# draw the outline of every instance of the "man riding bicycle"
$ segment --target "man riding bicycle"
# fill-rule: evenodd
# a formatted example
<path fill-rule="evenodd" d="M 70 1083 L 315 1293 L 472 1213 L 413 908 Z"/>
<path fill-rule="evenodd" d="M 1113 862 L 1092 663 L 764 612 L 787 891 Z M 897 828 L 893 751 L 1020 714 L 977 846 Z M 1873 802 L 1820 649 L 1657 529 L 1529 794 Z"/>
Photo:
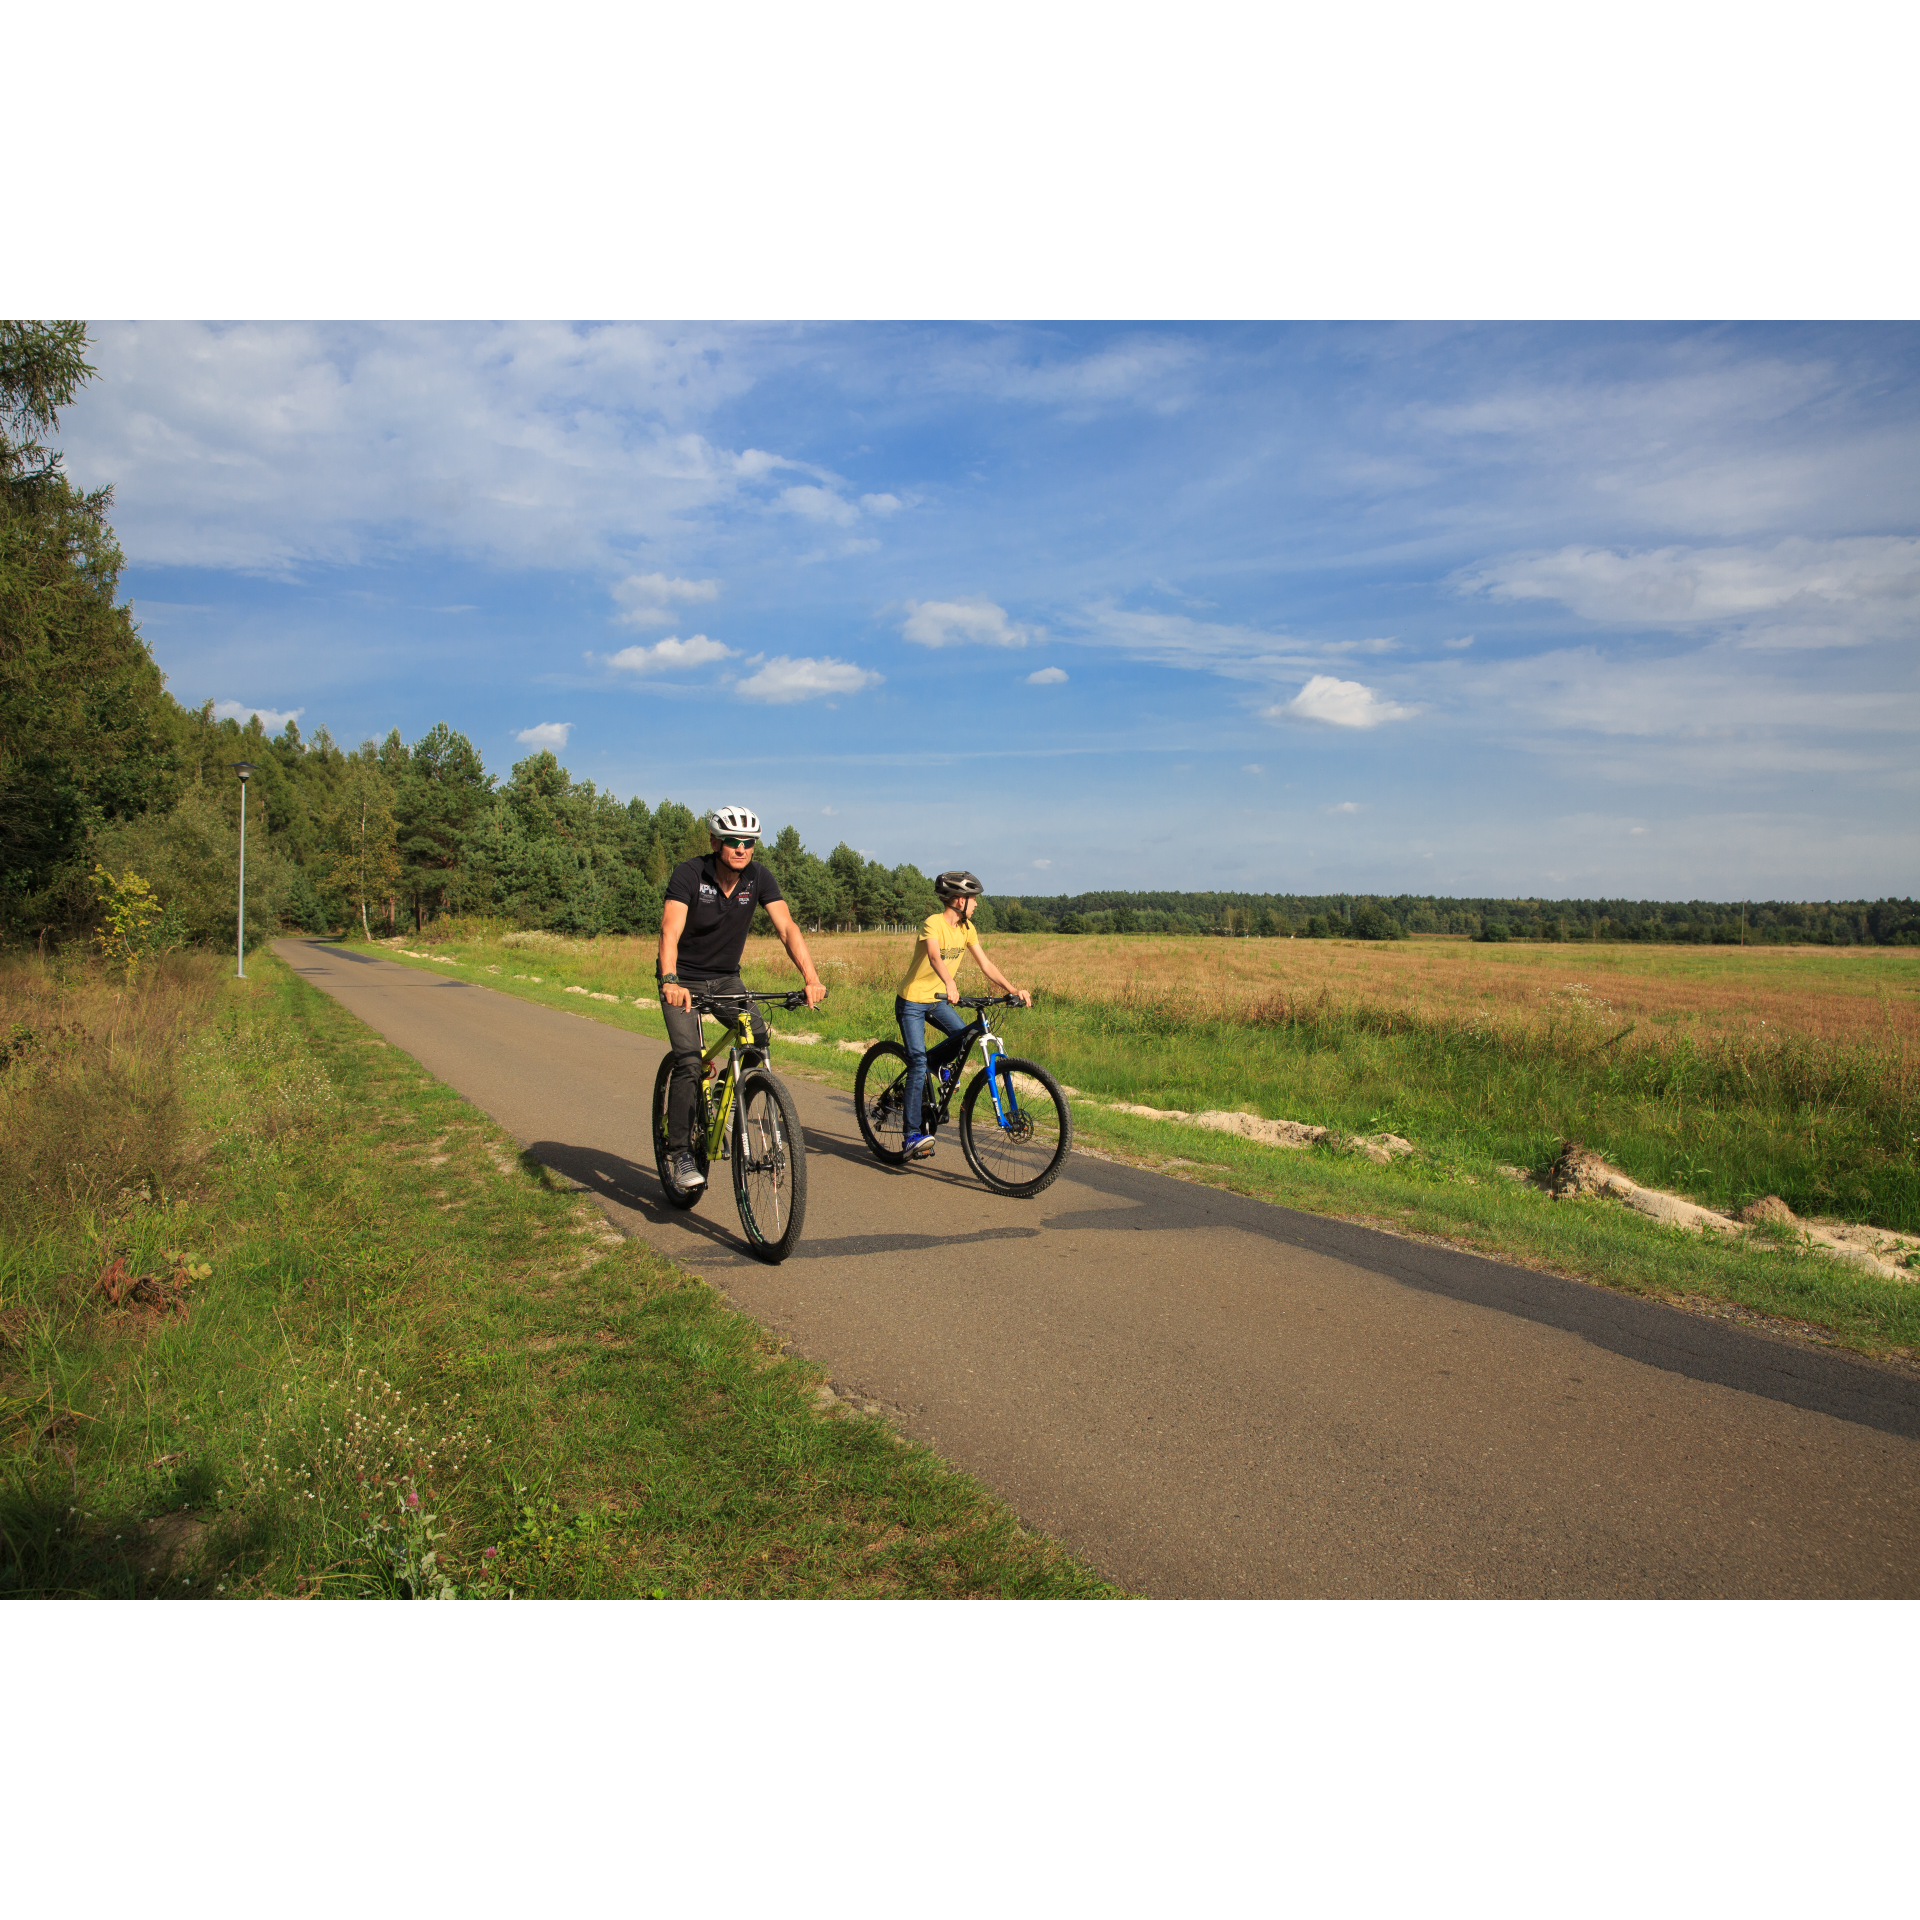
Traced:
<path fill-rule="evenodd" d="M 930 1065 L 937 1069 L 951 1053 L 945 1043 L 928 1056 L 925 1028 L 929 1019 L 949 1037 L 965 1030 L 967 1023 L 953 1005 L 960 996 L 953 972 L 970 947 L 985 975 L 1003 991 L 1017 996 L 1025 1006 L 1033 1004 L 1031 992 L 1014 987 L 987 956 L 972 922 L 983 887 L 978 878 L 967 870 L 949 870 L 936 876 L 933 885 L 943 909 L 927 917 L 912 963 L 897 990 L 896 1015 L 909 1062 L 904 1081 L 904 1151 L 909 1159 L 931 1158 L 934 1148 L 933 1136 L 924 1130 L 920 1109 Z M 946 1005 L 937 997 L 944 989 Z"/>
<path fill-rule="evenodd" d="M 671 1178 L 681 1193 L 699 1188 L 706 1180 L 691 1149 L 703 1048 L 700 1016 L 691 1009 L 692 989 L 706 996 L 746 992 L 738 970 L 755 908 L 763 908 L 805 983 L 809 1008 L 827 997 L 802 933 L 792 918 L 774 874 L 752 856 L 761 834 L 757 815 L 741 806 L 715 808 L 708 820 L 712 851 L 676 866 L 666 886 L 657 966 L 663 1015 L 675 1065 L 668 1100 Z M 753 1040 L 764 1048 L 769 1034 L 756 1007 L 751 1014 Z"/>

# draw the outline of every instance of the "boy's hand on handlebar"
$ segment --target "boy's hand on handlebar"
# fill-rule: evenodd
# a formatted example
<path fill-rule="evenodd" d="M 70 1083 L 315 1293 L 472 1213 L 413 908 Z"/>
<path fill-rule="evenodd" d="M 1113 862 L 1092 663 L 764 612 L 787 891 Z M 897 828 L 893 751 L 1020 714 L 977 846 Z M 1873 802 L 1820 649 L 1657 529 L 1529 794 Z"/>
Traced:
<path fill-rule="evenodd" d="M 1025 1007 L 1031 1007 L 1033 1003 L 1033 995 L 1030 989 L 1009 988 L 1009 996 Z"/>

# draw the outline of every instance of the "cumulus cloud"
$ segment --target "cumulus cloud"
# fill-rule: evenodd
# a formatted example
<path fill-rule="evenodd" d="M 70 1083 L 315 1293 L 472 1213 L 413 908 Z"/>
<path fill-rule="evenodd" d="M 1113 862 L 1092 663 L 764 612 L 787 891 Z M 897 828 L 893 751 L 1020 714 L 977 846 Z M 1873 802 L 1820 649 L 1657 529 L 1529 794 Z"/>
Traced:
<path fill-rule="evenodd" d="M 1874 536 L 1824 540 L 1792 537 L 1770 546 L 1664 547 L 1640 553 L 1585 546 L 1509 556 L 1455 576 L 1457 588 L 1506 602 L 1554 600 L 1583 618 L 1601 623 L 1678 629 L 1715 626 L 1734 631 L 1747 645 L 1777 647 L 1857 645 L 1909 629 L 1920 606 L 1920 537 Z"/>
<path fill-rule="evenodd" d="M 548 722 L 536 725 L 520 731 L 514 737 L 521 744 L 535 750 L 563 751 L 575 723 Z"/>
<path fill-rule="evenodd" d="M 860 501 L 861 507 L 870 515 L 885 517 L 900 510 L 905 503 L 891 492 L 862 494 Z"/>
<path fill-rule="evenodd" d="M 882 682 L 882 675 L 829 657 L 814 659 L 779 656 L 760 665 L 757 671 L 738 683 L 734 690 L 746 698 L 769 704 L 790 704 L 815 698 L 855 693 Z"/>
<path fill-rule="evenodd" d="M 1026 676 L 1027 683 L 1035 685 L 1052 685 L 1066 683 L 1069 677 L 1065 671 L 1057 667 L 1048 667 L 1036 671 Z"/>
<path fill-rule="evenodd" d="M 230 700 L 217 703 L 214 708 L 214 716 L 218 719 L 232 719 L 244 726 L 256 715 L 267 734 L 276 734 L 284 730 L 289 722 L 296 722 L 307 709 L 303 707 L 282 711 L 259 708 Z"/>
<path fill-rule="evenodd" d="M 1045 629 L 1027 627 L 1009 620 L 1004 609 L 992 601 L 977 597 L 943 602 L 907 602 L 907 617 L 899 630 L 907 641 L 932 648 L 972 643 L 1018 648 L 1041 636 Z"/>
<path fill-rule="evenodd" d="M 1271 719 L 1303 719 L 1340 727 L 1366 729 L 1391 721 L 1413 717 L 1418 709 L 1380 700 L 1372 689 L 1360 683 L 1315 674 L 1293 700 L 1265 710 L 1264 717 Z"/>
<path fill-rule="evenodd" d="M 717 598 L 719 583 L 715 580 L 690 580 L 657 573 L 631 575 L 611 588 L 612 596 L 624 609 L 616 618 L 616 624 L 628 626 L 671 624 L 676 617 L 674 603 L 709 602 Z"/>
<path fill-rule="evenodd" d="M 650 646 L 632 645 L 608 657 L 607 665 L 619 670 L 639 674 L 697 667 L 737 656 L 736 651 L 701 633 L 688 638 L 670 637 Z"/>
<path fill-rule="evenodd" d="M 804 518 L 846 526 L 854 524 L 860 517 L 859 505 L 826 488 L 811 483 L 786 487 L 779 496 L 779 503 L 783 508 Z"/>
<path fill-rule="evenodd" d="M 545 322 L 501 325 L 103 323 L 97 334 L 99 377 L 61 425 L 70 471 L 87 484 L 116 483 L 115 528 L 135 564 L 172 564 L 278 572 L 314 564 L 351 565 L 424 550 L 484 556 L 489 564 L 608 567 L 643 539 L 683 539 L 688 522 L 730 505 L 791 461 L 714 443 L 702 429 L 752 388 L 777 345 L 749 328 L 578 326 Z"/>

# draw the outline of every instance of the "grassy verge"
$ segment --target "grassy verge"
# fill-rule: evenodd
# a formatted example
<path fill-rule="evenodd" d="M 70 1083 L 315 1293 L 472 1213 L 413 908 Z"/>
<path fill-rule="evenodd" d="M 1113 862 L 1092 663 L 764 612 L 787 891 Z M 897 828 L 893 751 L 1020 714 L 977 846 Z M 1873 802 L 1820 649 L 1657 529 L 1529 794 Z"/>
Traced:
<path fill-rule="evenodd" d="M 1532 1024 L 1383 1017 L 1365 1001 L 1279 1009 L 1251 993 L 1233 1007 L 1187 1007 L 1138 991 L 1098 1000 L 1061 992 L 1001 1023 L 1014 1050 L 1043 1060 L 1088 1097 L 1076 1106 L 1077 1135 L 1096 1150 L 1294 1207 L 1383 1225 L 1630 1291 L 1727 1305 L 1826 1334 L 1864 1353 L 1909 1353 L 1920 1347 L 1920 1289 L 1762 1241 L 1680 1233 L 1604 1200 L 1554 1201 L 1502 1173 L 1503 1166 L 1544 1171 L 1565 1137 L 1583 1137 L 1640 1179 L 1724 1208 L 1776 1191 L 1798 1209 L 1908 1226 L 1914 1211 L 1916 1113 L 1911 1063 L 1897 1037 L 1880 1050 L 1790 1038 L 1719 1058 L 1710 1034 L 1624 1056 L 1579 1005 Z M 641 941 L 463 938 L 457 934 L 423 964 L 659 1037 L 659 1014 L 633 1002 L 651 994 L 651 946 Z M 902 943 L 816 941 L 833 997 L 813 1015 L 775 1015 L 777 1029 L 818 1033 L 821 1042 L 779 1052 L 781 1071 L 849 1087 L 858 1055 L 835 1047 L 892 1031 L 890 967 Z M 1116 1100 L 1191 1110 L 1234 1108 L 1361 1133 L 1393 1131 L 1414 1140 L 1419 1152 L 1387 1169 L 1336 1151 L 1286 1152 L 1203 1130 L 1111 1113 L 1095 1103 Z M 754 942 L 746 968 L 754 985 L 777 986 L 793 978 L 772 942 Z M 1016 979 L 1034 970 L 1018 939 L 992 943 Z"/>
<path fill-rule="evenodd" d="M 30 1190 L 10 1177 L 0 1273 L 0 1592 L 34 1595 L 1093 1596 L 1113 1590 L 936 1457 L 825 1395 L 818 1371 L 781 1354 L 759 1328 L 519 1158 L 499 1129 L 265 954 L 247 983 L 221 978 L 217 964 L 179 960 L 129 994 L 82 970 L 57 978 L 27 962 L 0 971 L 0 1032 L 37 1032 L 0 1080 L 0 1140 L 9 1164 L 41 1170 Z M 123 1076 L 95 1116 L 131 1111 L 129 1088 L 142 1089 L 150 1119 L 90 1153 L 70 1144 L 65 1175 L 44 1126 L 79 1100 L 104 1059 Z"/>

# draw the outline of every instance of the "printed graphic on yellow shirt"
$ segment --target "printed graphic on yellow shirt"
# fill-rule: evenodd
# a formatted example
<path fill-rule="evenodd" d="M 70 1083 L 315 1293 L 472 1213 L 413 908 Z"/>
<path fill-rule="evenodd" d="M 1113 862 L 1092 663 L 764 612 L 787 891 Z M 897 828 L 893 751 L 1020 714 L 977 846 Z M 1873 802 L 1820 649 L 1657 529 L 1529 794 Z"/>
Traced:
<path fill-rule="evenodd" d="M 942 995 L 941 983 L 928 954 L 928 940 L 937 940 L 942 961 L 950 975 L 955 975 L 959 961 L 969 946 L 979 948 L 978 935 L 971 920 L 958 927 L 950 923 L 943 909 L 928 916 L 914 950 L 914 959 L 897 991 L 897 997 L 911 1002 L 930 1003 Z"/>

